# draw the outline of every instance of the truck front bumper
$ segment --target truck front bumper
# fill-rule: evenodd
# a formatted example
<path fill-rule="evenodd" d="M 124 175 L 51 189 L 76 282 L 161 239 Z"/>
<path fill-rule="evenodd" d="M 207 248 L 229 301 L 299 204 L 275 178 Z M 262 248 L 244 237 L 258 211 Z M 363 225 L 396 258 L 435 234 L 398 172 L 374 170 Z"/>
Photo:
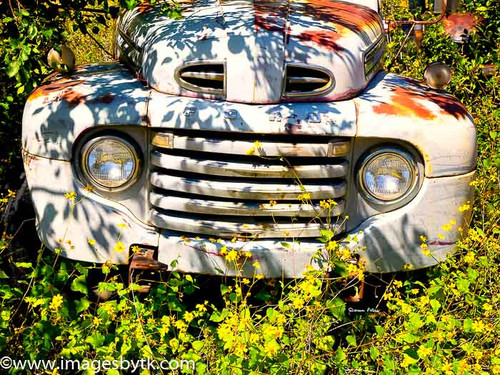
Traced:
<path fill-rule="evenodd" d="M 204 237 L 184 236 L 148 225 L 135 218 L 126 207 L 87 190 L 74 177 L 71 162 L 38 157 L 24 153 L 25 167 L 34 202 L 40 236 L 43 242 L 51 249 L 60 249 L 61 255 L 75 260 L 101 263 L 108 262 L 127 264 L 130 259 L 130 248 L 135 245 L 158 249 L 158 261 L 168 265 L 175 264 L 175 269 L 192 273 L 252 276 L 260 272 L 266 277 L 279 278 L 283 277 L 292 278 L 301 276 L 307 265 L 319 266 L 314 264 L 313 255 L 324 249 L 324 244 L 318 241 L 281 241 L 261 240 L 224 242 Z M 469 214 L 458 209 L 472 199 L 470 184 L 474 177 L 475 172 L 455 176 L 434 178 L 425 178 L 418 194 L 410 203 L 396 210 L 374 216 L 364 221 L 352 233 L 344 233 L 338 241 L 357 251 L 368 272 L 393 272 L 405 269 L 405 265 L 411 265 L 413 269 L 424 268 L 435 264 L 454 251 L 461 234 L 467 224 Z M 228 249 L 249 251 L 251 255 L 241 269 L 225 259 L 221 252 L 224 246 Z M 425 237 L 431 256 L 425 255 L 421 249 L 421 235 Z M 71 199 L 64 195 L 72 191 L 76 193 L 76 199 Z M 257 260 L 262 267 L 258 270 L 252 265 Z M 445 200 L 447 205 L 439 204 Z"/>

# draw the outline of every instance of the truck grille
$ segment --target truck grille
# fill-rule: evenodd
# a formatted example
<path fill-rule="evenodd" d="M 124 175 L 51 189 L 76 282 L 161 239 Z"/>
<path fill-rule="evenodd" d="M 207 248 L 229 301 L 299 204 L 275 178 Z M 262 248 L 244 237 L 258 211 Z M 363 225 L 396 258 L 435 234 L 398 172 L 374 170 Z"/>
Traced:
<path fill-rule="evenodd" d="M 329 229 L 337 233 L 343 230 L 342 215 L 345 210 L 345 200 L 349 167 L 350 140 L 346 139 L 326 137 L 278 136 L 247 134 L 210 133 L 186 131 L 166 132 L 154 132 L 150 157 L 150 200 L 151 209 L 150 222 L 157 227 L 191 234 L 227 238 L 288 238 L 319 237 L 321 229 Z M 330 210 L 320 206 L 320 201 L 330 199 L 335 202 Z M 311 195 L 306 205 L 297 197 L 304 194 Z"/>

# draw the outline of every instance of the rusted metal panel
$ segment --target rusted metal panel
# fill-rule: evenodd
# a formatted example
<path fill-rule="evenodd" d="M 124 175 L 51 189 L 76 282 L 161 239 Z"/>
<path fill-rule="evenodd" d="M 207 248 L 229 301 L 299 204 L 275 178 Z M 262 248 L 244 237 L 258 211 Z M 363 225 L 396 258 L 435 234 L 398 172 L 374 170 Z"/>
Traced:
<path fill-rule="evenodd" d="M 160 194 L 151 191 L 150 196 L 150 201 L 153 206 L 166 210 L 214 215 L 241 216 L 302 217 L 323 217 L 338 216 L 345 212 L 345 205 L 343 200 L 339 200 L 334 204 L 332 209 L 326 209 L 317 204 L 281 203 L 274 202 L 272 203 L 248 203 L 198 199 L 192 198 L 184 198 Z"/>
<path fill-rule="evenodd" d="M 474 170 L 476 162 L 476 130 L 472 117 L 459 101 L 449 94 L 442 91 L 433 90 L 416 80 L 391 74 L 380 73 L 372 82 L 367 90 L 355 100 L 358 106 L 358 128 L 357 137 L 369 137 L 389 139 L 408 142 L 419 150 L 425 162 L 425 176 L 430 177 L 437 177 L 464 174 Z"/>
<path fill-rule="evenodd" d="M 202 180 L 178 177 L 156 172 L 152 172 L 150 180 L 151 184 L 156 187 L 167 190 L 179 191 L 194 194 L 207 195 L 213 197 L 223 197 L 245 199 L 276 200 L 283 199 L 297 199 L 298 195 L 302 194 L 306 192 L 310 193 L 311 199 L 332 199 L 342 197 L 346 192 L 346 184 L 344 181 L 338 182 L 333 181 L 329 184 L 308 184 L 301 186 L 297 183 L 281 184 L 248 183 Z"/>
<path fill-rule="evenodd" d="M 74 143 L 78 136 L 90 127 L 111 125 L 115 126 L 130 125 L 142 125 L 147 113 L 147 103 L 149 91 L 122 66 L 115 64 L 95 64 L 79 68 L 69 76 L 53 75 L 45 85 L 39 87 L 30 95 L 26 104 L 23 117 L 23 136 L 22 141 L 23 149 L 34 155 L 61 160 L 70 160 Z"/>
<path fill-rule="evenodd" d="M 209 152 L 223 154 L 231 154 L 244 155 L 249 154 L 249 150 L 255 150 L 254 153 L 261 156 L 280 156 L 287 157 L 296 156 L 309 157 L 313 156 L 318 157 L 332 157 L 345 156 L 350 150 L 350 142 L 346 141 L 332 141 L 328 143 L 321 144 L 309 143 L 297 143 L 259 142 L 257 146 L 252 141 L 223 140 L 215 138 L 197 138 L 171 135 L 167 133 L 157 133 L 154 137 L 152 142 L 153 146 L 186 150 Z M 159 138 L 162 137 L 168 137 L 170 143 L 166 146 Z"/>

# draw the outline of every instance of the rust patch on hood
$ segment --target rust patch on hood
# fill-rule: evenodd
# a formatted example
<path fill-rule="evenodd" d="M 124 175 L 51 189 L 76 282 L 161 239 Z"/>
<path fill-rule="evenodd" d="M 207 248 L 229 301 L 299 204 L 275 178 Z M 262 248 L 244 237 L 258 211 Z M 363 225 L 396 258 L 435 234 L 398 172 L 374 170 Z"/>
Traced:
<path fill-rule="evenodd" d="M 345 50 L 343 47 L 339 46 L 336 42 L 340 37 L 340 36 L 337 32 L 325 30 L 326 31 L 307 31 L 295 36 L 299 39 L 305 41 L 310 41 L 319 45 L 327 48 L 337 52 L 341 52 Z"/>
<path fill-rule="evenodd" d="M 85 100 L 86 96 L 70 88 L 69 90 L 64 91 L 60 97 L 61 100 L 65 100 L 68 104 L 68 106 L 73 107 L 74 107 L 85 102 Z"/>
<path fill-rule="evenodd" d="M 255 29 L 257 33 L 261 29 L 273 32 L 280 32 L 284 33 L 286 27 L 286 23 L 288 4 L 287 2 L 276 2 L 258 0 L 254 2 Z"/>
<path fill-rule="evenodd" d="M 33 91 L 31 95 L 29 96 L 28 101 L 31 101 L 44 96 L 50 95 L 50 94 L 74 87 L 84 82 L 84 80 L 78 79 L 73 80 L 71 79 L 62 79 L 39 87 Z"/>
<path fill-rule="evenodd" d="M 402 116 L 417 117 L 426 120 L 434 120 L 440 115 L 450 115 L 458 119 L 464 119 L 469 116 L 465 107 L 453 97 L 450 95 L 436 92 L 425 87 L 418 81 L 406 78 L 401 78 L 413 86 L 397 85 L 396 83 L 391 89 L 391 93 L 390 102 L 380 103 L 373 108 L 374 113 L 381 114 Z M 437 105 L 441 109 L 437 111 L 430 110 L 425 104 L 426 101 Z"/>
<path fill-rule="evenodd" d="M 305 3 L 304 11 L 311 16 L 324 22 L 337 24 L 359 35 L 365 42 L 370 43 L 373 39 L 369 34 L 370 31 L 377 36 L 382 32 L 382 27 L 380 18 L 377 12 L 367 7 L 361 6 L 356 4 L 340 2 L 336 2 L 325 0 L 310 0 Z"/>

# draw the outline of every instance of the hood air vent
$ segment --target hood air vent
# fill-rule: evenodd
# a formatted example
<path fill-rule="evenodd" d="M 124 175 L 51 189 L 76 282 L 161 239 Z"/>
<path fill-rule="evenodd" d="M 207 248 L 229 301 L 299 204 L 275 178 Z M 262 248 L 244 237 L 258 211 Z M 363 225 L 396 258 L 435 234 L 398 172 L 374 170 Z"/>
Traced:
<path fill-rule="evenodd" d="M 329 93 L 334 87 L 334 79 L 331 73 L 327 70 L 322 68 L 296 64 L 289 64 L 286 66 L 285 81 L 283 96 L 288 98 L 295 97 L 306 97 L 321 96 Z"/>
<path fill-rule="evenodd" d="M 189 63 L 182 66 L 176 70 L 175 77 L 178 84 L 183 88 L 191 91 L 215 95 L 225 95 L 225 67 L 223 63 L 216 63 L 198 62 L 196 63 Z"/>

